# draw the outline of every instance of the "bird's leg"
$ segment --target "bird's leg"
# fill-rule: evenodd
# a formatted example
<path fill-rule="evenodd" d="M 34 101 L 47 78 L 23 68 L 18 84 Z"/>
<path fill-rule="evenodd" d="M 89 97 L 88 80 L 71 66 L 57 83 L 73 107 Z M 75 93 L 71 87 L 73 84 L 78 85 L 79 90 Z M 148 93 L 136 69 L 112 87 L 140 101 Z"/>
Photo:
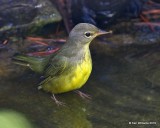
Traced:
<path fill-rule="evenodd" d="M 60 105 L 65 106 L 65 103 L 58 101 L 54 94 L 52 94 L 51 99 L 53 99 L 55 103 L 59 106 L 62 106 Z"/>
<path fill-rule="evenodd" d="M 90 99 L 92 99 L 90 95 L 84 93 L 78 90 L 75 90 L 75 91 L 78 95 L 84 99 L 92 100 Z"/>

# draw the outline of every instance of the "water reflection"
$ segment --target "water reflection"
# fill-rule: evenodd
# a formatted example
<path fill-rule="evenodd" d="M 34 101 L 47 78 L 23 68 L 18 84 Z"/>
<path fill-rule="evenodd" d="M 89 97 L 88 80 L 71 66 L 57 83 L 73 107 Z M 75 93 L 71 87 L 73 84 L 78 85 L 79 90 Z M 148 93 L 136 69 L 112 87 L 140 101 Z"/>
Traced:
<path fill-rule="evenodd" d="M 160 74 L 159 57 L 160 53 L 158 51 L 152 52 L 143 52 L 146 54 L 139 56 L 137 56 L 142 47 L 138 48 L 128 47 L 123 48 L 118 52 L 114 52 L 108 56 L 107 53 L 93 51 L 93 71 L 91 76 L 82 90 L 92 96 L 92 101 L 87 101 L 82 99 L 73 92 L 57 95 L 57 98 L 67 104 L 65 107 L 59 107 L 51 100 L 50 95 L 42 91 L 37 91 L 37 85 L 39 81 L 39 76 L 37 76 L 32 72 L 28 72 L 20 77 L 9 80 L 4 80 L 6 79 L 0 81 L 0 108 L 9 108 L 20 112 L 24 114 L 38 127 L 44 127 L 48 128 L 52 127 L 57 128 L 100 128 L 131 127 L 130 122 L 155 122 L 158 124 L 146 125 L 139 125 L 143 128 L 150 127 L 157 128 L 160 126 L 159 121 L 159 112 L 160 101 L 158 97 L 160 96 L 159 92 L 160 88 Z"/>

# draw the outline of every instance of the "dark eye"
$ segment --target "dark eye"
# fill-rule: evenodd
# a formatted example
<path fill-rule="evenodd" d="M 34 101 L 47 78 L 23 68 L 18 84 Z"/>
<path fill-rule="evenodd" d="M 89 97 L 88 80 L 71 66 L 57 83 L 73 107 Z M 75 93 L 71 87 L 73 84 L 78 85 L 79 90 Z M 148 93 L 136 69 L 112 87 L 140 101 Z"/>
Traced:
<path fill-rule="evenodd" d="M 85 32 L 85 36 L 88 38 L 92 36 L 91 32 Z"/>

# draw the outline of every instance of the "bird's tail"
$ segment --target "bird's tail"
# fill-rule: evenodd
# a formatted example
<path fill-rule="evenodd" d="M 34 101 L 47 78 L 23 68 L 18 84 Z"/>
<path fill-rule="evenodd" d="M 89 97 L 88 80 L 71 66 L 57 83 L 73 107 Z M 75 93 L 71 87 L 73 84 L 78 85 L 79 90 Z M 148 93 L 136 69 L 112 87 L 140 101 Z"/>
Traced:
<path fill-rule="evenodd" d="M 29 67 L 30 69 L 38 73 L 43 73 L 44 70 L 49 61 L 50 56 L 44 57 L 38 57 L 23 55 L 15 55 L 12 60 L 13 60 L 13 63 L 23 66 Z"/>

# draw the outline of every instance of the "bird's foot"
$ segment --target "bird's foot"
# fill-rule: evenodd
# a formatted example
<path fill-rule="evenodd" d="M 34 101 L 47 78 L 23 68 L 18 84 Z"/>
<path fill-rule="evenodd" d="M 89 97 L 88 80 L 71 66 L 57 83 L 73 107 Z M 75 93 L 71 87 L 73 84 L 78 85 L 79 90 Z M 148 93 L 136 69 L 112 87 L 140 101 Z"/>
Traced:
<path fill-rule="evenodd" d="M 58 100 L 57 99 L 54 94 L 51 96 L 52 101 L 53 99 L 54 101 L 57 105 L 58 106 L 65 106 L 65 103 Z"/>
<path fill-rule="evenodd" d="M 78 90 L 75 91 L 81 98 L 91 100 L 93 98 L 91 96 L 82 92 Z"/>

